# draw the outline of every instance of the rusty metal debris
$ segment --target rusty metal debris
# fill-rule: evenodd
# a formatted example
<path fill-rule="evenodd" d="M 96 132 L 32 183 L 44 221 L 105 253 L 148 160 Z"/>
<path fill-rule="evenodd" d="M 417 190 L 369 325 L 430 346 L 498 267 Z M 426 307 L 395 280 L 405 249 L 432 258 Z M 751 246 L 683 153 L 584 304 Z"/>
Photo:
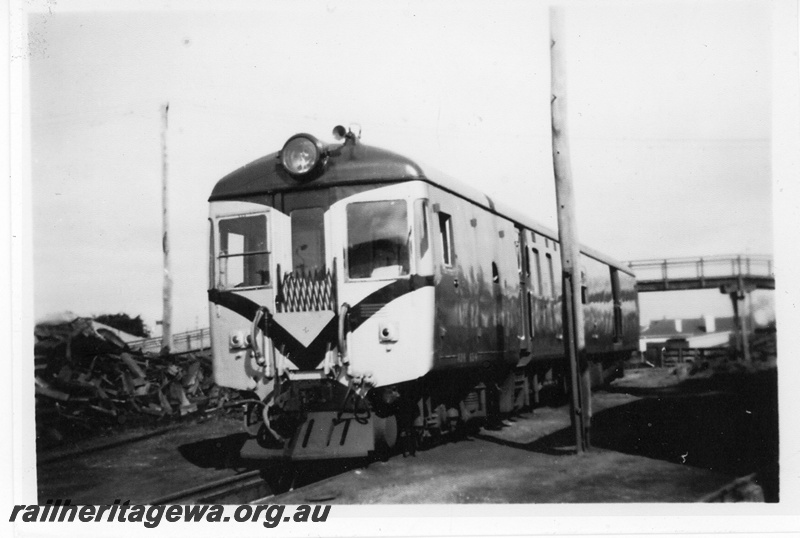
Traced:
<path fill-rule="evenodd" d="M 238 392 L 218 387 L 213 383 L 210 358 L 201 352 L 162 356 L 130 349 L 122 338 L 111 329 L 90 319 L 67 315 L 42 322 L 35 327 L 35 386 L 37 421 L 37 437 L 46 444 L 59 441 L 70 434 L 92 433 L 101 428 L 124 424 L 144 425 L 200 413 L 210 413 L 229 408 L 226 404 L 239 398 Z"/>

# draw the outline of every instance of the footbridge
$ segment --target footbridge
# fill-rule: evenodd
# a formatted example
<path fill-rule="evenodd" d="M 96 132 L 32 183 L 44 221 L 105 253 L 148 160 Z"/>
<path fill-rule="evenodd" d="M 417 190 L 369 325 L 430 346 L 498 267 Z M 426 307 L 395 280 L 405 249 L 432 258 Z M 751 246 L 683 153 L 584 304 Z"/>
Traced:
<path fill-rule="evenodd" d="M 202 351 L 208 349 L 211 345 L 209 328 L 203 328 L 190 331 L 174 334 L 170 352 L 177 354 Z M 160 353 L 162 348 L 162 339 L 161 336 L 129 342 L 128 345 L 131 349 L 139 350 L 144 353 Z"/>
<path fill-rule="evenodd" d="M 775 289 L 774 269 L 772 257 L 760 255 L 726 255 L 701 257 L 642 260 L 629 262 L 628 266 L 637 274 L 637 287 L 639 292 L 690 290 L 719 288 L 724 294 L 734 291 L 748 292 L 757 289 Z"/>
<path fill-rule="evenodd" d="M 637 288 L 639 292 L 654 292 L 711 289 L 719 289 L 721 293 L 729 294 L 733 308 L 737 347 L 742 353 L 747 362 L 750 358 L 749 334 L 748 321 L 751 313 L 740 315 L 740 303 L 746 300 L 751 292 L 757 289 L 775 290 L 775 284 L 773 260 L 770 256 L 760 255 L 722 255 L 702 257 L 642 260 L 628 262 L 628 266 L 634 271 L 637 277 Z"/>

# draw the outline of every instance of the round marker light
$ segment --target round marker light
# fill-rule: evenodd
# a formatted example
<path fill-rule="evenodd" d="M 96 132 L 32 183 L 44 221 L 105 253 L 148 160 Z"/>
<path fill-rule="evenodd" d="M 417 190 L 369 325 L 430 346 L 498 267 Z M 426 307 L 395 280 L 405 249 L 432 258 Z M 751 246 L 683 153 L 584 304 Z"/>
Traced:
<path fill-rule="evenodd" d="M 297 176 L 306 174 L 313 170 L 318 164 L 322 156 L 323 147 L 320 141 L 310 135 L 300 134 L 292 137 L 286 142 L 281 153 L 281 160 L 283 165 L 290 174 Z"/>

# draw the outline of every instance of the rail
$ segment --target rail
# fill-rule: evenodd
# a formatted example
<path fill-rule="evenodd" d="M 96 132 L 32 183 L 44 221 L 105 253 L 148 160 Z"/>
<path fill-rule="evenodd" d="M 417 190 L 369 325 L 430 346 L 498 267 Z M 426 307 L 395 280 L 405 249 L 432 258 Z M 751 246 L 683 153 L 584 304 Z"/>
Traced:
<path fill-rule="evenodd" d="M 774 265 L 772 257 L 763 255 L 722 255 L 714 256 L 643 260 L 632 261 L 627 264 L 636 273 L 641 291 L 661 291 L 673 289 L 696 289 L 717 287 L 726 281 L 737 280 L 752 281 L 758 288 L 774 289 Z"/>
<path fill-rule="evenodd" d="M 186 353 L 194 351 L 199 351 L 210 348 L 211 342 L 209 328 L 202 328 L 173 335 L 173 344 L 170 350 L 173 353 Z M 145 353 L 160 353 L 162 346 L 162 336 L 129 342 L 128 345 L 131 349 L 138 349 Z"/>
<path fill-rule="evenodd" d="M 272 494 L 272 490 L 264 479 L 262 470 L 252 470 L 240 474 L 210 482 L 168 494 L 148 502 L 149 505 L 176 504 L 243 504 Z"/>

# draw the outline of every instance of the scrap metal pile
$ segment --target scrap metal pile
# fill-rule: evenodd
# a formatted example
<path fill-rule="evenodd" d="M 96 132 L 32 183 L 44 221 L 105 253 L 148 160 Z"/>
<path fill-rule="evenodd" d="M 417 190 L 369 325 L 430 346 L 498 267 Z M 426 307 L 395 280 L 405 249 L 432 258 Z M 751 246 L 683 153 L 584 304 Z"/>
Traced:
<path fill-rule="evenodd" d="M 38 438 L 57 442 L 66 435 L 91 433 L 100 428 L 124 424 L 141 425 L 197 413 L 208 413 L 232 407 L 227 403 L 239 399 L 238 392 L 218 387 L 212 380 L 210 359 L 201 353 L 162 356 L 133 350 L 111 329 L 88 318 L 67 316 L 38 324 L 35 328 L 35 385 Z"/>

